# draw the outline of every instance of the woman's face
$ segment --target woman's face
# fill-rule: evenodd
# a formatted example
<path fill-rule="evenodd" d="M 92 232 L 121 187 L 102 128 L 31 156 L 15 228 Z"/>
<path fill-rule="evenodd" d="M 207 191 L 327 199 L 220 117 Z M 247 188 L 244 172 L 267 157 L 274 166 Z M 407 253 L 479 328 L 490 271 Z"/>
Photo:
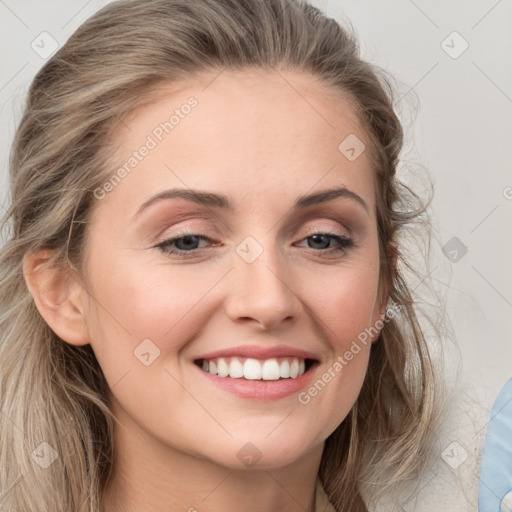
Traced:
<path fill-rule="evenodd" d="M 204 75 L 168 88 L 159 100 L 135 111 L 114 135 L 120 149 L 108 182 L 95 192 L 97 199 L 88 230 L 84 310 L 91 344 L 109 384 L 111 407 L 130 434 L 164 450 L 177 451 L 233 468 L 257 464 L 262 468 L 282 467 L 319 446 L 345 418 L 358 396 L 366 371 L 372 337 L 363 334 L 378 321 L 385 305 L 378 301 L 379 257 L 373 181 L 367 151 L 367 138 L 347 100 L 317 82 L 312 76 L 296 71 L 225 71 L 217 75 Z M 340 193 L 323 194 L 336 188 Z"/>

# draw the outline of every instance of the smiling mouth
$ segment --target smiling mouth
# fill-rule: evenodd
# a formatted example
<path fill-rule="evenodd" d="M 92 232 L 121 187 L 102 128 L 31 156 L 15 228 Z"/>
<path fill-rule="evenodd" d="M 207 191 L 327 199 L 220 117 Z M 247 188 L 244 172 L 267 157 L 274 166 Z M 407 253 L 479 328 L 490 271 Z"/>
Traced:
<path fill-rule="evenodd" d="M 229 357 L 220 357 L 211 359 L 198 359 L 193 362 L 204 371 L 222 378 L 226 378 L 252 380 L 273 381 L 298 378 L 308 371 L 314 366 L 318 364 L 317 360 L 292 357 L 280 357 L 261 360 L 253 358 Z"/>

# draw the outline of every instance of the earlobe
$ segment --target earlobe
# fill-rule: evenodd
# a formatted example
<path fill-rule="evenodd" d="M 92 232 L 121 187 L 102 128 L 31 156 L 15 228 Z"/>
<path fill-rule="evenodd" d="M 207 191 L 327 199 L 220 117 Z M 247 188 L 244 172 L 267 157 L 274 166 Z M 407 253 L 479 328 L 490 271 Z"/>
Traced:
<path fill-rule="evenodd" d="M 86 345 L 90 340 L 83 309 L 84 290 L 77 280 L 71 276 L 69 269 L 58 262 L 52 261 L 53 252 L 46 249 L 40 249 L 26 256 L 23 265 L 23 272 L 26 284 L 33 298 L 38 311 L 49 326 L 61 339 L 73 345 Z"/>

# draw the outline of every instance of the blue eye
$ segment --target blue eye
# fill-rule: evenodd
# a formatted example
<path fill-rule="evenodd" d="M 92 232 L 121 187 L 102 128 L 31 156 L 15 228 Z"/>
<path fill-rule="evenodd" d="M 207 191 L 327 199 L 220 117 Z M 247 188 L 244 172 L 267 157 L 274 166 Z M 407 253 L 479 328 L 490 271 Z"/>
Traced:
<path fill-rule="evenodd" d="M 342 252 L 349 248 L 353 246 L 353 240 L 341 235 L 337 235 L 322 233 L 317 233 L 309 236 L 304 240 L 312 239 L 316 243 L 320 243 L 322 246 L 322 238 L 330 243 L 331 240 L 333 240 L 339 245 L 333 248 L 329 247 L 311 247 L 313 248 L 324 249 L 328 249 L 330 250 L 325 252 L 335 251 L 333 252 Z"/>
<path fill-rule="evenodd" d="M 183 257 L 187 257 L 194 256 L 199 248 L 197 246 L 201 240 L 206 241 L 212 241 L 208 237 L 198 234 L 187 233 L 181 236 L 174 237 L 163 241 L 156 246 L 165 254 L 171 254 Z M 354 246 L 353 240 L 342 235 L 323 233 L 313 233 L 302 240 L 313 240 L 313 244 L 319 244 L 324 247 L 316 247 L 308 246 L 312 249 L 317 249 L 323 253 L 342 253 Z M 334 247 L 329 247 L 332 240 L 338 245 Z"/>
<path fill-rule="evenodd" d="M 197 250 L 196 246 L 201 239 L 206 241 L 210 240 L 209 238 L 201 235 L 195 234 L 187 234 L 184 236 L 180 236 L 165 240 L 156 246 L 164 252 L 164 253 L 173 254 L 189 253 L 189 252 Z M 173 249 L 172 245 L 176 244 L 176 246 L 181 245 L 181 247 L 177 247 L 177 250 Z"/>

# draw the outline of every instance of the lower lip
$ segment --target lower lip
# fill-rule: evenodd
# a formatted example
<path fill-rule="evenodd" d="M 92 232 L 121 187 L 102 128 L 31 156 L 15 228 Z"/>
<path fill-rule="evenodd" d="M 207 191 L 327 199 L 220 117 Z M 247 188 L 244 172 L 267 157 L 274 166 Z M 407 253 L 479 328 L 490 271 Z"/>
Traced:
<path fill-rule="evenodd" d="M 315 362 L 304 374 L 294 379 L 290 378 L 271 381 L 257 380 L 247 380 L 243 378 L 217 377 L 219 376 L 204 371 L 200 367 L 193 363 L 194 367 L 207 379 L 213 384 L 240 397 L 260 400 L 265 401 L 281 399 L 299 392 L 310 384 L 319 362 Z"/>

